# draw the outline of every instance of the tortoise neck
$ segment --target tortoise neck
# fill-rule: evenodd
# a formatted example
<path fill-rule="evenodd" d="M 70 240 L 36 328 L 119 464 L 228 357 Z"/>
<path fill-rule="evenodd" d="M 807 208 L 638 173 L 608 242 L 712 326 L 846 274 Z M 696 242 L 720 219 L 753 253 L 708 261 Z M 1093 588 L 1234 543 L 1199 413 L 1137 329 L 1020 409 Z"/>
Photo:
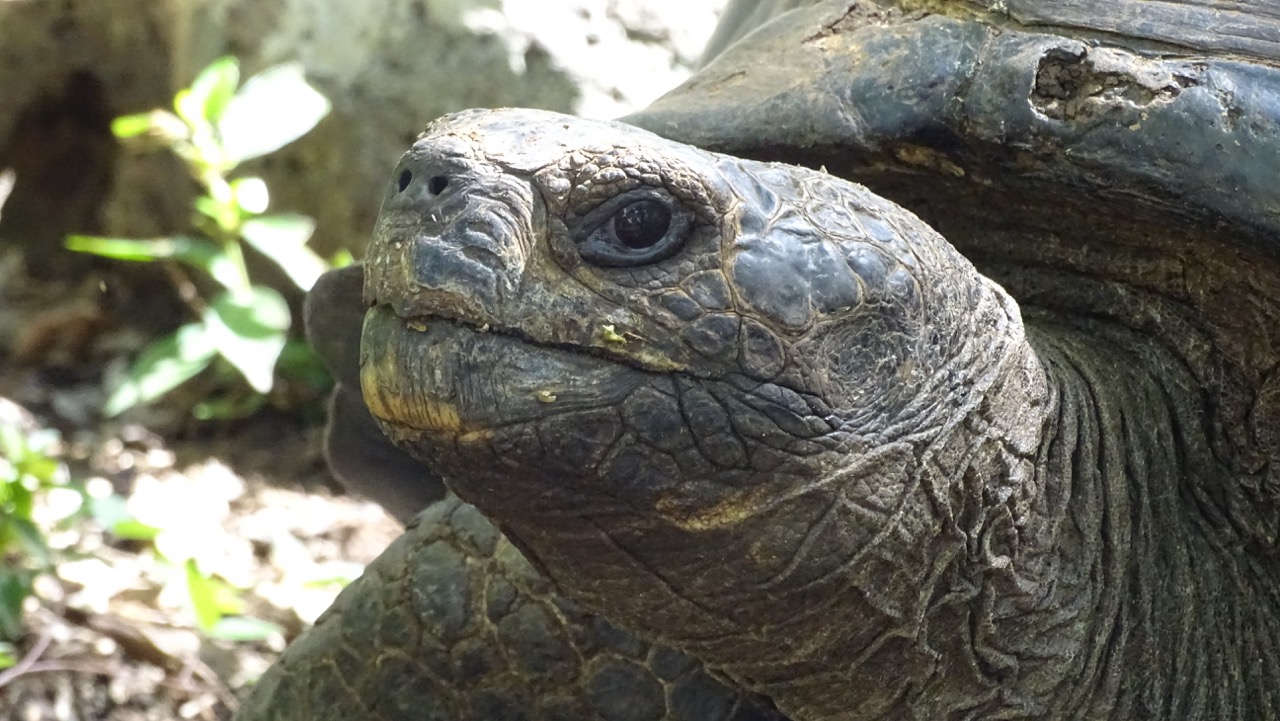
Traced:
<path fill-rule="evenodd" d="M 997 541 L 990 553 L 1008 559 L 1003 568 L 971 564 L 981 588 L 970 608 L 982 632 L 974 640 L 974 654 L 985 681 L 1001 687 L 998 704 L 1033 711 L 1029 716 L 1066 719 L 1086 716 L 1089 704 L 1114 705 L 1132 647 L 1134 627 L 1150 625 L 1151 608 L 1131 603 L 1135 595 L 1133 570 L 1147 551 L 1150 515 L 1143 510 L 1148 494 L 1131 494 L 1131 473 L 1166 479 L 1176 474 L 1163 459 L 1142 459 L 1135 433 L 1156 437 L 1143 440 L 1172 447 L 1168 418 L 1134 418 L 1150 388 L 1150 378 L 1132 362 L 1118 362 L 1073 333 L 1045 332 L 1033 326 L 1028 335 L 1050 391 L 1039 447 L 1032 457 L 1035 470 L 1009 499 L 983 511 L 989 520 L 978 536 Z M 1155 409 L 1144 409 L 1145 415 L 1159 415 Z M 985 470 L 999 476 L 998 467 Z"/>
<path fill-rule="evenodd" d="M 1267 716 L 1260 694 L 1277 693 L 1245 682 L 1253 666 L 1265 678 L 1276 678 L 1280 628 L 1265 590 L 1276 585 L 1240 548 L 1228 548 L 1203 511 L 1214 506 L 1205 495 L 1231 481 L 1210 451 L 1203 426 L 1204 414 L 1179 363 L 1157 343 L 1118 328 L 1076 327 L 1044 323 L 1028 331 L 1057 399 L 1037 462 L 1037 479 L 1019 505 L 1040 508 L 1020 530 L 1015 574 L 990 578 L 990 594 L 1003 602 L 992 606 L 992 638 L 999 639 L 1001 652 L 989 661 L 994 677 L 1012 679 L 1026 706 L 1042 708 L 1046 718 L 1259 718 Z"/>
<path fill-rule="evenodd" d="M 778 634 L 812 639 L 803 653 L 718 656 L 710 646 L 693 650 L 748 682 L 795 717 L 817 719 L 947 718 L 962 709 L 977 716 L 1060 719 L 1131 718 L 1264 718 L 1277 704 L 1278 689 L 1262 680 L 1280 678 L 1280 626 L 1274 613 L 1275 568 L 1252 559 L 1195 506 L 1214 507 L 1203 495 L 1228 480 L 1209 448 L 1191 387 L 1159 344 L 1123 331 L 1036 323 L 1024 338 L 1019 323 L 977 343 L 991 349 L 976 374 L 989 379 L 955 422 L 917 446 L 902 473 L 916 480 L 912 499 L 903 498 L 894 528 L 876 535 L 872 549 L 858 553 L 859 564 L 812 583 L 807 597 L 822 613 L 794 612 L 794 625 Z M 874 467 L 874 482 L 888 488 L 894 481 L 889 465 Z M 838 683 L 829 670 L 842 668 Z"/>

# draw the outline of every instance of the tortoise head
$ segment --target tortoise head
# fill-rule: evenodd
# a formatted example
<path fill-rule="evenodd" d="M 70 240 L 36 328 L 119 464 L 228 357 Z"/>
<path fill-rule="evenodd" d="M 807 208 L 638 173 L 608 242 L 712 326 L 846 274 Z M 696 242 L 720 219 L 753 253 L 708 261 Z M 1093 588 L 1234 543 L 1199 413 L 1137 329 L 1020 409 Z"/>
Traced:
<path fill-rule="evenodd" d="M 1013 301 L 911 214 L 823 172 L 745 161 L 680 145 L 628 127 L 530 111 L 470 112 L 431 126 L 393 174 L 368 264 L 361 385 L 386 434 L 427 462 L 506 531 L 568 596 L 647 636 L 679 645 L 764 692 L 795 718 L 1022 718 L 1149 711 L 1155 717 L 1254 718 L 1277 706 L 1270 678 L 1280 635 L 1275 609 L 1280 508 L 1280 268 L 1277 262 L 1280 70 L 1230 57 L 1199 57 L 1199 24 L 1169 23 L 1169 3 L 1128 3 L 1134 14 L 1098 13 L 1101 34 L 1018 20 L 1034 5 L 929 3 L 929 12 L 829 1 L 781 14 L 631 122 L 706 150 L 833 169 L 918 212 L 1020 301 L 1028 329 Z M 1174 44 L 1125 43 L 1130 34 Z"/>
<path fill-rule="evenodd" d="M 524 109 L 450 115 L 429 127 L 394 171 L 367 260 L 361 379 L 365 400 L 388 436 L 438 470 L 455 492 L 495 519 L 572 597 L 640 630 L 723 659 L 767 652 L 794 660 L 805 652 L 822 620 L 795 609 L 850 585 L 850 573 L 891 589 L 863 610 L 869 616 L 909 616 L 932 560 L 912 566 L 937 529 L 929 496 L 949 491 L 921 482 L 931 446 L 942 443 L 1008 369 L 1021 362 L 1022 327 L 1014 304 L 917 218 L 857 186 L 821 172 L 716 155 L 627 126 Z"/>

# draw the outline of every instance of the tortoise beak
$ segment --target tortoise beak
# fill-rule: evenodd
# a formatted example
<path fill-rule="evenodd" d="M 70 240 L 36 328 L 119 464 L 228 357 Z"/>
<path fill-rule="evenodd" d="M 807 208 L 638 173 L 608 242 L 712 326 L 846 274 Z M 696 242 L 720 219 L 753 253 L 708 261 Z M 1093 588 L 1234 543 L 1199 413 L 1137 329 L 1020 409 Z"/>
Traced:
<path fill-rule="evenodd" d="M 393 440 L 425 434 L 453 437 L 464 443 L 488 439 L 495 428 L 539 421 L 547 416 L 549 403 L 559 412 L 586 408 L 615 407 L 649 377 L 644 373 L 595 356 L 533 344 L 520 337 L 478 330 L 442 318 L 423 325 L 397 317 L 391 308 L 382 305 L 366 313 L 361 342 L 360 387 L 371 414 L 380 421 Z"/>

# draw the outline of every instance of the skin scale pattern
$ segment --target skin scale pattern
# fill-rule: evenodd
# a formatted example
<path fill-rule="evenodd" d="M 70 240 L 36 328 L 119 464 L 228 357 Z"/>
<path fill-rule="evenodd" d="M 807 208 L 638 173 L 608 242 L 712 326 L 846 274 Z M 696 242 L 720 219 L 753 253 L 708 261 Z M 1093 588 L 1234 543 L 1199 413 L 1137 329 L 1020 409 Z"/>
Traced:
<path fill-rule="evenodd" d="M 414 180 L 388 198 L 367 268 L 366 299 L 395 309 L 376 309 L 366 318 L 362 378 L 366 400 L 391 438 L 429 459 L 461 496 L 483 507 L 567 595 L 649 637 L 686 649 L 767 695 L 795 718 L 877 717 L 929 703 L 992 709 L 1006 702 L 977 662 L 941 670 L 931 647 L 971 647 L 967 606 L 989 585 L 1018 586 L 1007 548 L 966 550 L 956 517 L 966 516 L 970 538 L 1011 533 L 1012 509 L 968 509 L 956 486 L 969 471 L 1000 504 L 1013 499 L 1019 480 L 1032 477 L 1038 427 L 1052 404 L 1042 370 L 1025 347 L 1014 303 L 919 221 L 862 189 L 824 174 L 713 156 L 624 127 L 515 111 L 457 116 L 434 125 L 404 161 Z M 562 263 L 575 224 L 611 198 L 654 187 L 670 188 L 701 214 L 676 257 L 635 270 Z M 507 276 L 484 287 L 514 290 L 464 299 L 417 273 L 416 253 L 461 255 L 460 244 L 497 242 Z M 695 315 L 678 302 L 709 272 L 729 287 Z M 635 185 L 597 179 L 634 156 Z M 446 191 L 431 200 L 414 191 L 447 176 Z M 594 332 L 606 320 L 630 340 L 620 344 Z M 993 386 L 1017 394 L 982 413 Z M 508 229 L 509 235 L 468 236 L 475 227 Z M 536 397 L 548 387 L 556 397 L 553 414 Z M 981 443 L 962 438 L 965 425 L 981 426 Z M 929 517 L 933 506 L 947 507 L 948 524 Z M 406 333 L 403 319 L 416 319 L 426 330 Z M 722 318 L 729 330 L 715 334 L 702 330 Z M 590 347 L 603 358 L 561 348 Z M 969 583 L 969 595 L 948 588 Z"/>
<path fill-rule="evenodd" d="M 1275 659 L 1274 568 L 1217 548 L 1190 523 L 1176 489 L 1186 476 L 1205 484 L 1225 475 L 1181 428 L 1194 428 L 1194 406 L 1167 400 L 1189 383 L 1156 345 L 1119 330 L 1048 317 L 1027 335 L 1014 302 L 913 215 L 827 174 L 712 155 L 625 127 L 525 110 L 453 115 L 433 125 L 397 169 L 367 266 L 362 381 L 365 398 L 389 436 L 430 463 L 462 497 L 483 509 L 568 596 L 639 634 L 686 650 L 771 699 L 793 718 L 1196 718 L 1247 718 L 1274 705 L 1271 688 L 1247 698 L 1226 662 L 1194 668 L 1203 693 L 1188 692 L 1178 681 L 1199 658 Z M 572 257 L 580 220 L 613 199 L 658 187 L 697 216 L 676 255 L 634 268 L 598 267 Z M 441 278 L 421 270 L 445 255 L 486 261 L 482 268 Z M 728 292 L 702 292 L 696 315 L 687 305 L 709 274 L 722 280 Z M 1220 652 L 1181 659 L 1159 649 L 1214 647 Z M 728 316 L 730 332 L 708 334 L 706 319 Z M 1230 583 L 1239 594 L 1202 594 Z M 1164 452 L 1185 447 L 1186 460 Z"/>
<path fill-rule="evenodd" d="M 426 220 L 388 214 L 370 263 L 368 299 L 392 306 L 369 315 L 364 384 L 388 429 L 493 518 L 563 591 L 642 635 L 675 643 L 769 696 L 794 718 L 1266 719 L 1278 717 L 1276 491 L 1280 454 L 1272 420 L 1280 416 L 1274 363 L 1279 292 L 1275 264 L 1201 219 L 1117 197 L 1071 195 L 1070 161 L 1054 160 L 1007 184 L 962 149 L 888 148 L 897 165 L 881 165 L 848 140 L 850 171 L 917 210 L 1020 300 L 982 305 L 961 293 L 977 272 L 907 213 L 829 176 L 792 168 L 762 182 L 761 164 L 722 159 L 626 129 L 536 114 L 485 123 L 477 113 L 444 120 L 412 152 L 391 183 Z M 906 274 L 943 282 L 919 293 L 955 293 L 917 318 L 888 282 L 843 312 L 851 326 L 884 314 L 918 323 L 881 326 L 861 359 L 842 357 L 813 340 L 840 329 L 838 300 L 809 325 L 788 310 L 842 296 L 834 270 L 805 293 L 785 267 L 797 257 L 815 262 L 794 223 L 725 223 L 735 208 L 770 208 L 758 185 L 813 214 L 834 188 L 858 219 L 852 240 L 916 263 Z M 652 147 L 681 202 L 704 208 L 681 251 L 645 268 L 604 268 L 574 261 L 575 220 L 625 191 L 571 193 L 616 165 L 596 160 L 634 142 Z M 1117 111 L 1052 83 L 1058 64 L 1115 68 L 1115 55 L 1046 49 L 1039 109 L 1052 122 Z M 450 287 L 414 266 L 415 246 L 482 242 L 514 229 L 514 243 L 454 254 L 487 266 L 450 275 L 474 281 Z M 886 393 L 858 413 L 875 384 L 849 382 L 853 371 L 889 378 L 905 347 L 922 359 L 896 390 L 952 388 L 954 392 Z M 431 187 L 440 176 L 504 216 L 467 227 Z M 700 319 L 739 314 L 737 356 L 718 350 Z M 324 708 L 361 710 L 392 685 L 386 677 L 344 694 Z M 832 419 L 877 433 L 873 450 L 854 448 L 855 432 L 823 446 Z M 908 27 L 996 52 L 940 19 Z M 668 456 L 682 474 L 678 489 L 643 471 Z M 423 709 L 448 708 L 447 692 L 418 679 Z M 319 642 L 292 655 L 323 668 L 334 651 Z M 304 695 L 309 671 L 298 667 L 272 681 Z M 783 289 L 784 302 L 733 291 L 747 282 Z M 736 129 L 727 124 L 700 145 L 731 147 Z M 1041 48 L 1051 41 L 1006 31 L 999 41 Z M 1166 98 L 1157 93 L 1142 122 L 1158 128 Z M 1244 192 L 1220 205 L 1227 213 L 1268 196 Z M 697 135 L 710 125 L 664 125 L 667 136 Z M 746 130 L 754 154 L 770 156 L 761 130 Z M 816 144 L 818 159 L 842 169 L 845 156 Z M 704 287 L 715 262 L 730 296 Z M 751 234 L 778 228 L 784 240 L 752 244 Z M 719 470 L 714 483 L 698 483 L 697 463 Z M 977 282 L 980 296 L 1008 299 L 993 283 Z M 1133 146 L 1123 168 L 1143 167 L 1142 146 Z M 719 259 L 703 254 L 719 221 Z M 492 358 L 505 359 L 486 381 L 474 380 Z M 1195 81 L 1208 87 L 1224 69 L 1213 68 Z M 1037 216 L 1038 193 L 1051 201 L 1051 213 Z M 517 713 L 548 718 L 536 702 Z M 873 232 L 888 216 L 892 239 Z M 363 379 L 348 369 L 347 393 Z M 844 253 L 848 269 L 869 267 Z M 810 502 L 825 492 L 842 503 Z M 540 127 L 551 141 L 528 142 Z M 1196 89 L 1172 97 L 1197 102 Z"/>
<path fill-rule="evenodd" d="M 432 505 L 367 570 L 264 677 L 239 712 L 238 718 L 285 719 L 415 719 L 421 721 L 483 721 L 507 719 L 670 719 L 674 721 L 781 721 L 782 717 L 745 694 L 726 687 L 686 654 L 646 643 L 596 617 L 588 616 L 552 591 L 550 586 L 475 508 L 450 497 Z"/>

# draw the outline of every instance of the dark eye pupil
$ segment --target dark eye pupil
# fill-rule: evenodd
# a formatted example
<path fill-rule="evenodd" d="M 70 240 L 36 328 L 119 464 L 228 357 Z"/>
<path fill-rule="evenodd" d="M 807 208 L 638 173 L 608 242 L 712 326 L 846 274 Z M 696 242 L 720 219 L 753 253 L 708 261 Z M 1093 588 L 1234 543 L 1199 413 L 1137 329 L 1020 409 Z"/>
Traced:
<path fill-rule="evenodd" d="M 614 227 L 617 239 L 630 248 L 639 249 L 651 247 L 660 241 L 665 235 L 671 222 L 671 212 L 663 203 L 647 199 L 628 204 L 614 215 Z"/>

